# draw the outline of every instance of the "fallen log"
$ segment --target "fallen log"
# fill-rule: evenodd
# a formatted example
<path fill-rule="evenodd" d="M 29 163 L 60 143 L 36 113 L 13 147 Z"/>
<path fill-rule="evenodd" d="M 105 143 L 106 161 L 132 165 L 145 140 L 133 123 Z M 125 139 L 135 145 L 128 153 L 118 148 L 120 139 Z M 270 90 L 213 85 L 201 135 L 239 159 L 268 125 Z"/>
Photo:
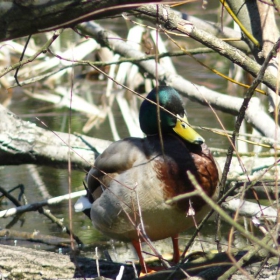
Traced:
<path fill-rule="evenodd" d="M 54 279 L 61 278 L 65 279 L 90 278 L 98 278 L 96 260 L 84 257 L 73 255 L 66 255 L 28 248 L 4 245 L 0 245 L 0 275 L 5 279 Z M 124 266 L 124 273 L 121 279 L 125 279 L 129 280 L 135 277 L 133 266 L 100 260 L 98 260 L 100 275 L 104 277 L 98 279 L 116 279 L 116 277 L 119 273 L 121 266 Z"/>

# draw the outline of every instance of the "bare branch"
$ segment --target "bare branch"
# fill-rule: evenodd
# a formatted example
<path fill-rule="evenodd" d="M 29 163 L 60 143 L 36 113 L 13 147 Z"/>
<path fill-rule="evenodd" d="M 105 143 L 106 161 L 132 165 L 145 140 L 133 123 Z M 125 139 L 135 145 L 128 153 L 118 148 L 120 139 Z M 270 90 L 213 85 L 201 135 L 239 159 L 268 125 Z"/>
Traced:
<path fill-rule="evenodd" d="M 135 8 L 141 3 L 149 2 L 151 1 L 139 0 L 134 1 L 124 0 L 115 0 L 91 1 L 69 0 L 63 1 L 57 0 L 53 1 L 49 0 L 41 2 L 42 1 L 15 1 L 9 0 L 0 3 L 0 41 L 3 41 L 51 30 L 58 29 L 64 27 L 72 27 L 79 23 L 99 18 L 112 16 L 124 11 Z"/>
<path fill-rule="evenodd" d="M 144 18 L 146 17 L 154 22 L 158 19 L 159 23 L 163 25 L 165 30 L 175 30 L 179 32 L 187 35 L 197 41 L 210 48 L 214 50 L 221 55 L 225 57 L 234 63 L 240 66 L 255 77 L 260 70 L 260 66 L 258 63 L 251 59 L 241 51 L 231 46 L 225 42 L 210 34 L 201 29 L 197 28 L 192 22 L 184 20 L 180 17 L 167 6 L 162 5 L 158 5 L 158 9 L 156 5 L 146 5 L 136 9 L 138 13 L 138 17 Z M 269 71 L 267 71 L 264 76 L 263 83 L 267 85 L 270 88 L 274 90 L 276 89 L 276 77 Z"/>
<path fill-rule="evenodd" d="M 26 205 L 8 209 L 6 210 L 0 211 L 0 218 L 7 217 L 26 212 L 31 211 L 35 211 L 39 209 L 43 206 L 55 204 L 62 202 L 62 201 L 71 199 L 82 196 L 82 195 L 86 195 L 86 191 L 84 189 L 83 191 L 79 191 L 74 193 L 68 194 L 61 196 L 48 199 L 44 201 L 39 202 Z"/>
<path fill-rule="evenodd" d="M 30 163 L 34 163 L 40 165 L 48 165 L 54 167 L 66 168 L 68 164 L 68 153 L 71 152 L 71 158 L 72 168 L 77 169 L 82 169 L 90 167 L 95 159 L 96 154 L 104 150 L 110 143 L 109 141 L 99 139 L 95 139 L 85 136 L 70 135 L 70 144 L 69 141 L 69 136 L 67 133 L 55 132 L 47 130 L 37 126 L 33 123 L 21 120 L 15 115 L 0 105 L 0 165 L 13 165 Z"/>

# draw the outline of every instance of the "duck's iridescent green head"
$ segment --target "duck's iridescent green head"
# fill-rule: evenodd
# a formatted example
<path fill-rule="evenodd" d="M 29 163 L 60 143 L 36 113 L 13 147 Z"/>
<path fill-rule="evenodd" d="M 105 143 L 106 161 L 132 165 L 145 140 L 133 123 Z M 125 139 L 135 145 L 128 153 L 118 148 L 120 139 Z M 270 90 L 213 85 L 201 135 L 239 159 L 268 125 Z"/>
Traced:
<path fill-rule="evenodd" d="M 174 116 L 165 111 L 160 108 L 160 119 L 161 129 L 162 133 L 175 133 L 185 140 L 191 143 L 201 145 L 205 140 L 194 130 L 189 126 L 184 108 L 179 94 L 176 90 L 171 87 L 167 86 L 158 86 L 158 92 L 155 87 L 148 95 L 146 98 L 156 103 L 157 99 L 156 95 L 158 94 L 159 105 L 163 107 L 176 116 Z M 153 104 L 146 100 L 141 104 L 139 116 L 140 126 L 143 132 L 147 135 L 158 134 L 159 132 L 158 125 L 157 110 L 157 106 Z M 179 116 L 182 120 L 178 119 Z"/>

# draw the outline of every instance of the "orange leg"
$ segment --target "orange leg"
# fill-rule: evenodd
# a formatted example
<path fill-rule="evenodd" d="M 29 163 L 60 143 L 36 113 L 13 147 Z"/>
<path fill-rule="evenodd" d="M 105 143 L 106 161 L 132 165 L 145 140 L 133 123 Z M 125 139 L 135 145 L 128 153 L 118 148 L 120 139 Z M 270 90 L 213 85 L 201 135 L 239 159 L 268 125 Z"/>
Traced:
<path fill-rule="evenodd" d="M 139 241 L 137 240 L 133 240 L 132 243 L 136 251 L 139 258 L 139 262 L 141 267 L 140 277 L 147 275 L 145 274 L 150 274 L 154 273 L 159 270 L 161 270 L 164 268 L 162 267 L 154 267 L 153 269 L 148 267 L 145 262 L 143 257 L 141 249 L 141 245 Z"/>
<path fill-rule="evenodd" d="M 170 237 L 172 238 L 173 250 L 173 261 L 176 265 L 180 260 L 180 254 L 178 240 L 178 233 L 177 235 Z"/>
<path fill-rule="evenodd" d="M 134 247 L 136 251 L 139 258 L 139 262 L 141 267 L 141 273 L 145 274 L 149 273 L 148 268 L 147 270 L 146 264 L 143 257 L 141 250 L 141 245 L 139 241 L 138 240 L 134 240 L 133 239 L 132 244 Z"/>

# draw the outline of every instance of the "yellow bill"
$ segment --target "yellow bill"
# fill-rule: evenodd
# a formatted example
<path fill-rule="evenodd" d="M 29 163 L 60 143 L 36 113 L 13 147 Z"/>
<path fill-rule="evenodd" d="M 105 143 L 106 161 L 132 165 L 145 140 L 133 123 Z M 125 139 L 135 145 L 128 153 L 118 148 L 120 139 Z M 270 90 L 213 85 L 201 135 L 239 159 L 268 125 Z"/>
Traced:
<path fill-rule="evenodd" d="M 193 129 L 189 126 L 188 121 L 186 115 L 184 115 L 184 117 L 180 119 L 178 118 L 175 126 L 173 129 L 179 136 L 190 143 L 201 145 L 205 141 L 203 137 L 202 137 Z"/>

